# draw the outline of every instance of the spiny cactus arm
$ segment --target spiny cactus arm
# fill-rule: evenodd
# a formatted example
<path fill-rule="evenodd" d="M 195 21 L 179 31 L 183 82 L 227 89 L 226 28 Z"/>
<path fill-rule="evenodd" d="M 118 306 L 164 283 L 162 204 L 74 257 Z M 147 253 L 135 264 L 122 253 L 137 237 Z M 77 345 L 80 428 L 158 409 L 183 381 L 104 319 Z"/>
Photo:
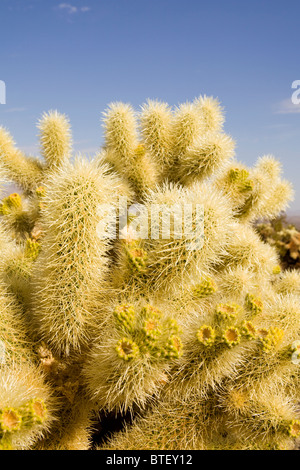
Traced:
<path fill-rule="evenodd" d="M 33 347 L 27 336 L 27 328 L 24 320 L 22 317 L 22 312 L 14 295 L 9 293 L 2 279 L 1 278 L 0 285 L 0 340 L 2 353 L 0 362 L 4 364 L 10 364 L 13 362 L 18 362 L 27 361 L 33 358 Z"/>
<path fill-rule="evenodd" d="M 245 448 L 269 449 L 292 448 L 295 446 L 295 439 L 299 436 L 300 430 L 299 422 L 297 418 L 296 401 L 273 383 L 253 384 L 250 389 L 245 388 L 241 383 L 228 382 L 218 393 L 218 406 L 226 417 L 227 431 L 239 436 L 239 445 Z"/>
<path fill-rule="evenodd" d="M 292 186 L 289 182 L 281 179 L 281 165 L 269 154 L 258 159 L 257 163 L 250 173 L 250 177 L 253 182 L 253 188 L 246 200 L 239 210 L 239 215 L 242 221 L 254 221 L 260 218 L 273 218 L 288 207 L 289 202 L 293 199 L 294 193 Z"/>
<path fill-rule="evenodd" d="M 137 198 L 141 199 L 144 191 L 155 186 L 157 182 L 158 173 L 155 163 L 146 151 L 144 146 L 139 142 L 137 130 L 137 121 L 134 110 L 128 105 L 121 103 L 112 103 L 104 115 L 105 141 L 106 152 L 104 154 L 105 161 L 109 163 L 113 169 L 124 177 L 136 193 Z"/>
<path fill-rule="evenodd" d="M 123 239 L 118 241 L 115 246 L 116 254 L 116 261 L 114 265 L 111 269 L 109 275 L 112 285 L 116 289 L 131 289 L 136 291 L 145 289 L 146 282 L 147 260 L 148 257 L 146 251 L 142 248 L 140 240 L 133 240 L 129 239 Z M 128 226 L 124 228 L 127 230 Z"/>
<path fill-rule="evenodd" d="M 40 244 L 35 240 L 28 238 L 24 244 L 19 246 L 13 247 L 6 259 L 3 269 L 3 279 L 9 291 L 14 294 L 21 308 L 26 312 L 30 303 L 30 296 L 31 290 L 30 285 L 31 275 L 34 263 L 40 251 Z"/>
<path fill-rule="evenodd" d="M 111 157 L 117 167 L 121 164 L 121 167 L 131 163 L 134 155 L 135 150 L 139 143 L 138 141 L 137 128 L 137 121 L 135 113 L 132 107 L 127 104 L 116 102 L 118 103 L 111 103 L 107 110 L 103 114 L 103 125 L 105 132 L 105 145 L 111 152 Z"/>
<path fill-rule="evenodd" d="M 209 400 L 206 401 L 198 399 L 197 403 L 187 402 L 177 395 L 175 390 L 175 393 L 161 396 L 160 401 L 155 403 L 147 413 L 142 417 L 137 417 L 131 426 L 126 425 L 124 430 L 109 438 L 107 442 L 98 448 L 98 450 L 114 450 L 118 449 L 131 450 L 173 450 L 177 449 L 200 450 L 207 450 L 206 442 L 208 435 L 216 433 L 216 426 L 213 426 L 212 413 Z"/>
<path fill-rule="evenodd" d="M 250 176 L 250 169 L 240 162 L 234 161 L 222 172 L 220 174 L 216 175 L 215 182 L 216 187 L 225 192 L 231 200 L 234 209 L 238 214 L 239 207 L 243 206 L 249 197 L 253 188 L 253 182 Z"/>
<path fill-rule="evenodd" d="M 98 312 L 97 295 L 103 285 L 103 280 L 107 270 L 107 253 L 110 244 L 106 224 L 102 223 L 107 211 L 107 206 L 117 208 L 119 188 L 123 185 L 115 175 L 107 174 L 107 166 L 96 167 L 95 162 L 88 163 L 79 158 L 74 165 L 67 163 L 50 178 L 47 184 L 42 224 L 43 228 L 46 233 L 41 242 L 41 252 L 34 266 L 32 277 L 32 309 L 33 327 L 57 354 L 69 355 L 74 349 L 79 350 L 88 340 L 87 329 L 94 311 Z"/>
<path fill-rule="evenodd" d="M 171 181 L 178 181 L 177 171 L 179 163 L 179 158 L 183 156 L 189 147 L 193 144 L 196 139 L 202 133 L 201 118 L 193 103 L 186 102 L 175 109 L 172 123 L 171 136 L 172 145 L 171 150 L 172 160 L 168 179 Z"/>
<path fill-rule="evenodd" d="M 300 296 L 300 274 L 299 270 L 291 269 L 292 270 L 287 270 L 279 275 L 276 279 L 274 283 L 274 288 L 277 294 L 292 294 Z"/>
<path fill-rule="evenodd" d="M 25 156 L 21 151 L 16 148 L 13 140 L 7 130 L 2 127 L 0 129 L 0 162 L 6 173 L 8 179 L 12 180 L 26 191 L 30 192 L 33 190 L 39 185 L 43 178 L 43 166 L 37 159 Z"/>
<path fill-rule="evenodd" d="M 233 272 L 236 268 L 248 269 L 250 282 L 252 272 L 254 282 L 265 283 L 273 279 L 274 273 L 279 265 L 279 257 L 277 251 L 268 244 L 262 241 L 252 226 L 242 225 L 238 223 L 232 227 L 230 239 L 226 249 L 226 252 L 215 265 L 219 276 L 225 271 L 227 274 L 229 269 Z"/>
<path fill-rule="evenodd" d="M 92 445 L 93 421 L 94 416 L 91 401 L 86 398 L 84 393 L 76 393 L 74 397 L 72 397 L 71 401 L 64 396 L 59 396 L 59 402 L 60 406 L 59 411 L 60 415 L 60 419 L 54 421 L 49 433 L 46 433 L 44 438 L 39 440 L 35 446 L 35 450 L 90 450 Z"/>
<path fill-rule="evenodd" d="M 71 133 L 69 121 L 66 116 L 55 111 L 51 111 L 47 113 L 44 113 L 38 123 L 38 128 L 40 131 L 40 135 L 41 153 L 45 160 L 48 168 L 59 167 L 62 163 L 70 158 L 72 145 L 71 140 Z"/>
<path fill-rule="evenodd" d="M 141 107 L 140 122 L 141 133 L 143 138 L 143 142 L 146 149 L 154 159 L 159 166 L 162 178 L 167 177 L 166 173 L 166 169 L 168 169 L 172 158 L 171 151 L 171 134 L 173 114 L 167 103 L 157 101 L 149 100 Z"/>
<path fill-rule="evenodd" d="M 265 217 L 266 218 L 273 218 L 277 216 L 280 212 L 284 211 L 289 207 L 289 203 L 294 199 L 294 190 L 292 185 L 289 181 L 285 180 L 281 180 L 276 184 L 271 192 L 269 199 L 265 203 L 259 210 L 259 217 L 261 218 Z"/>
<path fill-rule="evenodd" d="M 204 95 L 194 100 L 194 105 L 201 118 L 201 126 L 204 132 L 221 132 L 224 121 L 224 111 L 219 102 L 218 99 Z"/>
<path fill-rule="evenodd" d="M 197 273 L 205 272 L 209 267 L 210 263 L 216 261 L 226 246 L 228 241 L 223 229 L 225 225 L 229 227 L 233 220 L 231 206 L 228 199 L 223 193 L 204 184 L 197 183 L 188 188 L 183 188 L 179 185 L 170 184 L 149 193 L 145 201 L 145 218 L 151 213 L 151 218 L 158 216 L 156 223 L 154 218 L 154 228 L 159 228 L 159 237 L 152 234 L 143 240 L 142 248 L 146 251 L 148 257 L 147 262 L 147 273 L 149 284 L 153 289 L 166 289 L 170 291 L 178 289 L 184 278 L 192 273 Z M 162 235 L 163 227 L 167 226 L 171 214 L 174 221 L 171 225 L 170 231 Z M 159 209 L 159 214 L 153 214 L 152 207 Z M 183 216 L 187 222 L 183 227 Z"/>
<path fill-rule="evenodd" d="M 179 159 L 178 172 L 178 178 L 182 185 L 187 185 L 196 180 L 200 180 L 209 177 L 226 164 L 233 158 L 235 144 L 231 138 L 225 134 L 218 134 L 210 132 L 198 138 L 186 151 Z"/>

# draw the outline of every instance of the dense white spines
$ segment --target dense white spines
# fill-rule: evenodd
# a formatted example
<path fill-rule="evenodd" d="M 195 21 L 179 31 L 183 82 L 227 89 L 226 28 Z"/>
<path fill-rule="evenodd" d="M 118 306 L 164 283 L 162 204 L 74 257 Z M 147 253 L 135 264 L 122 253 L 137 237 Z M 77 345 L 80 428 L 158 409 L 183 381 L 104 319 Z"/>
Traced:
<path fill-rule="evenodd" d="M 44 113 L 38 123 L 38 128 L 40 131 L 41 155 L 44 157 L 48 167 L 59 166 L 66 160 L 70 159 L 71 145 L 71 134 L 69 121 L 66 116 L 55 111 L 51 111 L 48 113 Z"/>
<path fill-rule="evenodd" d="M 92 164 L 79 159 L 74 166 L 67 164 L 48 181 L 47 188 L 47 194 L 43 216 L 43 226 L 47 233 L 42 242 L 42 250 L 33 273 L 33 283 L 34 287 L 32 301 L 34 323 L 40 336 L 54 348 L 59 353 L 69 354 L 73 349 L 77 350 L 88 341 L 87 327 L 94 311 L 97 293 L 102 284 L 104 276 L 107 270 L 106 266 L 107 262 L 106 254 L 109 241 L 103 233 L 99 233 L 99 225 L 102 219 L 101 207 L 107 204 L 117 204 L 117 192 L 120 188 L 120 181 L 114 176 L 108 175 L 106 167 L 97 168 Z"/>
<path fill-rule="evenodd" d="M 39 185 L 42 179 L 43 169 L 42 165 L 39 160 L 30 157 L 26 157 L 21 151 L 16 148 L 15 143 L 6 129 L 0 126 L 0 163 L 6 174 L 8 179 L 14 181 L 26 191 L 31 191 Z"/>

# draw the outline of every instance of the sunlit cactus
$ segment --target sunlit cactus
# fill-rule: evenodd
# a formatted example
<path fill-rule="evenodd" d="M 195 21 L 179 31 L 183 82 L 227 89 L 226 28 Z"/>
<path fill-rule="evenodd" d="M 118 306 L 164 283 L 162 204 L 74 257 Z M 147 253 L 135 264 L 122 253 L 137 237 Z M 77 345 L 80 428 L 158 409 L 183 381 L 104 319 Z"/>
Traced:
<path fill-rule="evenodd" d="M 69 122 L 65 116 L 55 111 L 53 111 L 43 115 L 38 124 L 38 127 L 40 131 L 41 152 L 46 162 L 48 167 L 56 166 L 57 167 L 61 165 L 65 161 L 69 159 L 71 151 L 71 139 Z"/>
<path fill-rule="evenodd" d="M 136 111 L 131 105 L 118 102 L 112 103 L 103 114 L 104 144 L 91 160 L 72 154 L 71 132 L 68 117 L 55 111 L 43 114 L 38 123 L 41 158 L 28 157 L 18 150 L 7 130 L 0 128 L 0 176 L 3 183 L 12 181 L 18 188 L 3 196 L 0 211 L 0 449 L 74 450 L 203 449 L 221 450 L 294 449 L 300 436 L 299 391 L 300 377 L 300 277 L 296 270 L 284 270 L 276 244 L 262 242 L 256 222 L 262 218 L 275 217 L 288 206 L 293 194 L 292 186 L 283 179 L 281 164 L 271 154 L 260 157 L 252 169 L 239 161 L 235 154 L 235 142 L 224 130 L 224 112 L 218 100 L 206 95 L 173 108 L 160 100 L 148 100 Z M 104 427 L 109 416 L 127 424 L 116 433 Z M 99 428 L 104 436 L 100 442 L 96 435 Z"/>

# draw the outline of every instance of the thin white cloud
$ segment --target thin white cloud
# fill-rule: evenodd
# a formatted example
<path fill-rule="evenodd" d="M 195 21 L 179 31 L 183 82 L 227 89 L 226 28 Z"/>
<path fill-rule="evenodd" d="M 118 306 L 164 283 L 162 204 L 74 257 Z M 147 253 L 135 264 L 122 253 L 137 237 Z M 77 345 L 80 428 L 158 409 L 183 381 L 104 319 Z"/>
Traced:
<path fill-rule="evenodd" d="M 76 13 L 78 10 L 78 8 L 77 7 L 70 4 L 64 3 L 62 3 L 58 5 L 58 8 L 62 10 L 66 10 L 68 12 L 66 13 L 72 14 Z"/>
<path fill-rule="evenodd" d="M 291 98 L 287 98 L 289 99 L 286 99 L 277 104 L 275 108 L 275 113 L 278 114 L 295 114 L 300 113 L 300 104 L 295 104 L 293 103 Z"/>
<path fill-rule="evenodd" d="M 88 6 L 78 7 L 69 3 L 62 3 L 58 5 L 58 9 L 63 10 L 64 10 L 71 15 L 80 12 L 84 13 L 89 11 L 92 9 Z"/>
<path fill-rule="evenodd" d="M 23 107 L 14 107 L 16 108 L 11 108 L 5 109 L 5 112 L 8 113 L 23 112 L 27 109 Z"/>

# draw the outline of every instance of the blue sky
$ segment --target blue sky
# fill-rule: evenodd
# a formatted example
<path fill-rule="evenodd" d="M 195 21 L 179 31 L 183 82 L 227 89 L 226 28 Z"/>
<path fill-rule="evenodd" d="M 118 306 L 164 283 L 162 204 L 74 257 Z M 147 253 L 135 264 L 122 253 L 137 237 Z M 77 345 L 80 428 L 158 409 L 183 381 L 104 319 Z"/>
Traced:
<path fill-rule="evenodd" d="M 291 103 L 292 82 L 300 79 L 299 55 L 300 45 L 300 0 L 251 0 L 141 0 L 1 0 L 0 5 L 0 80 L 5 81 L 7 89 L 6 105 L 0 105 L 0 124 L 9 128 L 20 148 L 32 154 L 37 154 L 38 146 L 36 122 L 44 111 L 55 109 L 68 115 L 72 125 L 75 150 L 92 155 L 104 141 L 100 120 L 102 113 L 111 101 L 130 102 L 136 109 L 149 98 L 160 99 L 174 106 L 204 94 L 219 98 L 226 111 L 225 130 L 237 141 L 237 159 L 252 166 L 260 155 L 272 154 L 280 160 L 284 168 L 284 177 L 293 182 L 296 192 L 295 202 L 291 206 L 292 211 L 300 210 L 300 107 Z"/>

